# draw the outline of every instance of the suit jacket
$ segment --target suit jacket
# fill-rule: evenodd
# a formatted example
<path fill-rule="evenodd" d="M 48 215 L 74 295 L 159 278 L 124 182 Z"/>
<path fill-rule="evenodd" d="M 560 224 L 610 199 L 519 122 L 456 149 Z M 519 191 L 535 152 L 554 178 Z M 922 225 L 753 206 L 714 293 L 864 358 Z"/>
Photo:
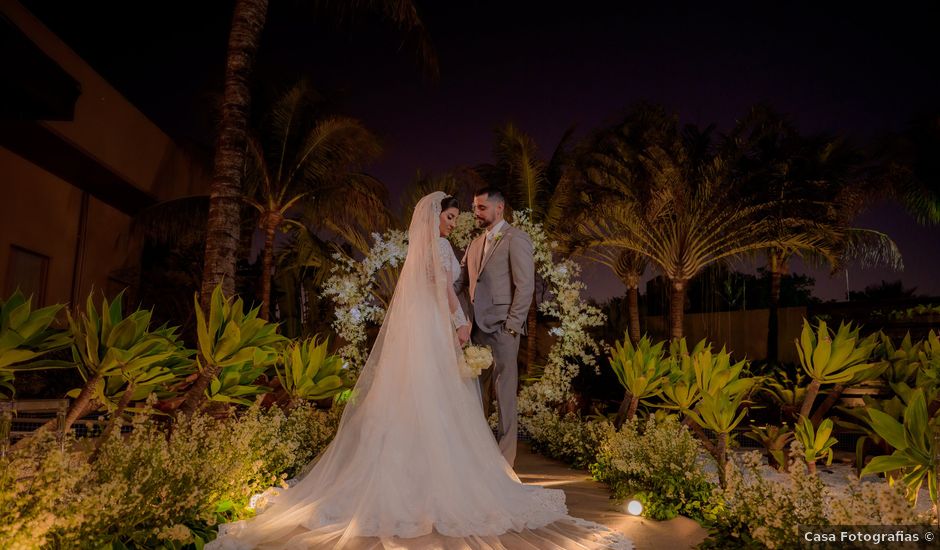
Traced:
<path fill-rule="evenodd" d="M 455 292 L 469 302 L 469 307 L 465 307 L 477 327 L 484 332 L 492 334 L 504 326 L 521 334 L 526 332 L 528 313 L 534 296 L 535 282 L 533 244 L 527 233 L 505 223 L 499 233 L 501 237 L 490 245 L 487 255 L 483 257 L 485 233 L 472 241 L 461 262 L 461 272 L 454 284 Z"/>

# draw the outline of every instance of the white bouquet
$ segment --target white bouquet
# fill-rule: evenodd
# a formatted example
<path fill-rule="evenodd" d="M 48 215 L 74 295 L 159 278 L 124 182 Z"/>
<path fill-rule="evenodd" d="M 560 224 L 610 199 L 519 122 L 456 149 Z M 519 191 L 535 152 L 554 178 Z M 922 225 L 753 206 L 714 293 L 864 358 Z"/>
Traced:
<path fill-rule="evenodd" d="M 468 378 L 474 378 L 479 376 L 482 370 L 490 366 L 493 362 L 493 356 L 491 351 L 488 347 L 470 344 L 463 349 L 465 368 L 462 374 Z"/>

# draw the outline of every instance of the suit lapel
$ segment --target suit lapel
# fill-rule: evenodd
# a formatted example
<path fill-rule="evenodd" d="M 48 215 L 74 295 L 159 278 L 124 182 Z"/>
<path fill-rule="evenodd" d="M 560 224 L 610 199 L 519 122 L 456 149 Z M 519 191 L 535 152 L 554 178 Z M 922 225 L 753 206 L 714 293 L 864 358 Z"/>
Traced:
<path fill-rule="evenodd" d="M 473 244 L 476 248 L 474 251 L 473 257 L 475 264 L 476 272 L 476 276 L 482 271 L 483 259 L 483 252 L 485 248 L 485 233 L 477 238 Z"/>
<path fill-rule="evenodd" d="M 507 223 L 505 223 L 497 235 L 502 235 L 497 242 L 491 244 L 487 254 L 482 260 L 480 267 L 480 272 L 482 272 L 486 264 L 493 255 L 496 249 L 506 240 L 510 238 L 509 231 L 512 227 Z M 485 240 L 485 234 L 484 236 L 484 242 Z"/>

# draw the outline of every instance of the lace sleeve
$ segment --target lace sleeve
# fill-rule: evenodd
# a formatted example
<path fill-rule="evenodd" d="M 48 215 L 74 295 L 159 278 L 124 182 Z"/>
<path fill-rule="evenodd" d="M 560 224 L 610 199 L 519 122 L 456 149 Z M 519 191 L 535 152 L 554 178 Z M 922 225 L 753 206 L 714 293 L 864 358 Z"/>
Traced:
<path fill-rule="evenodd" d="M 454 269 L 457 261 L 450 243 L 444 238 L 439 239 L 440 255 L 447 282 L 446 286 L 448 295 L 448 301 L 451 313 L 451 317 L 455 328 L 459 328 L 470 324 L 464 313 L 454 290 Z"/>

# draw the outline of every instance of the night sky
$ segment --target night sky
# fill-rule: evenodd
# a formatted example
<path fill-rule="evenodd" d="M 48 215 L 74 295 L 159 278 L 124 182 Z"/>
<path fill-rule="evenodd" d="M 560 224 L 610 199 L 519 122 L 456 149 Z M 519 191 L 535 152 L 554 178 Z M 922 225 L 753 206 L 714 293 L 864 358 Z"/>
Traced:
<path fill-rule="evenodd" d="M 419 171 L 434 173 L 490 161 L 494 129 L 510 121 L 534 137 L 546 159 L 568 127 L 575 125 L 580 136 L 614 118 L 639 99 L 662 103 L 684 122 L 727 129 L 755 103 L 766 102 L 792 117 L 802 131 L 840 133 L 860 142 L 883 131 L 898 130 L 917 112 L 937 107 L 940 90 L 937 31 L 940 20 L 935 2 L 847 3 L 696 3 L 687 5 L 645 2 L 416 2 L 439 57 L 441 77 L 432 81 L 423 73 L 411 46 L 393 26 L 368 13 L 338 25 L 333 17 L 305 8 L 311 2 L 273 0 L 258 63 L 258 80 L 271 89 L 283 88 L 303 75 L 341 112 L 359 118 L 385 141 L 386 155 L 370 170 L 395 193 Z M 150 118 L 185 147 L 212 148 L 212 108 L 221 86 L 232 1 L 80 2 L 30 0 L 24 3 Z M 875 204 L 856 224 L 886 232 L 898 242 L 907 264 L 904 273 L 848 267 L 852 291 L 878 281 L 899 279 L 922 294 L 940 295 L 940 229 L 917 226 L 898 205 Z M 826 270 L 808 270 L 817 279 L 816 294 L 823 299 L 843 298 L 846 286 L 844 272 L 831 279 Z M 624 290 L 599 268 L 586 272 L 592 295 L 602 299 Z"/>

